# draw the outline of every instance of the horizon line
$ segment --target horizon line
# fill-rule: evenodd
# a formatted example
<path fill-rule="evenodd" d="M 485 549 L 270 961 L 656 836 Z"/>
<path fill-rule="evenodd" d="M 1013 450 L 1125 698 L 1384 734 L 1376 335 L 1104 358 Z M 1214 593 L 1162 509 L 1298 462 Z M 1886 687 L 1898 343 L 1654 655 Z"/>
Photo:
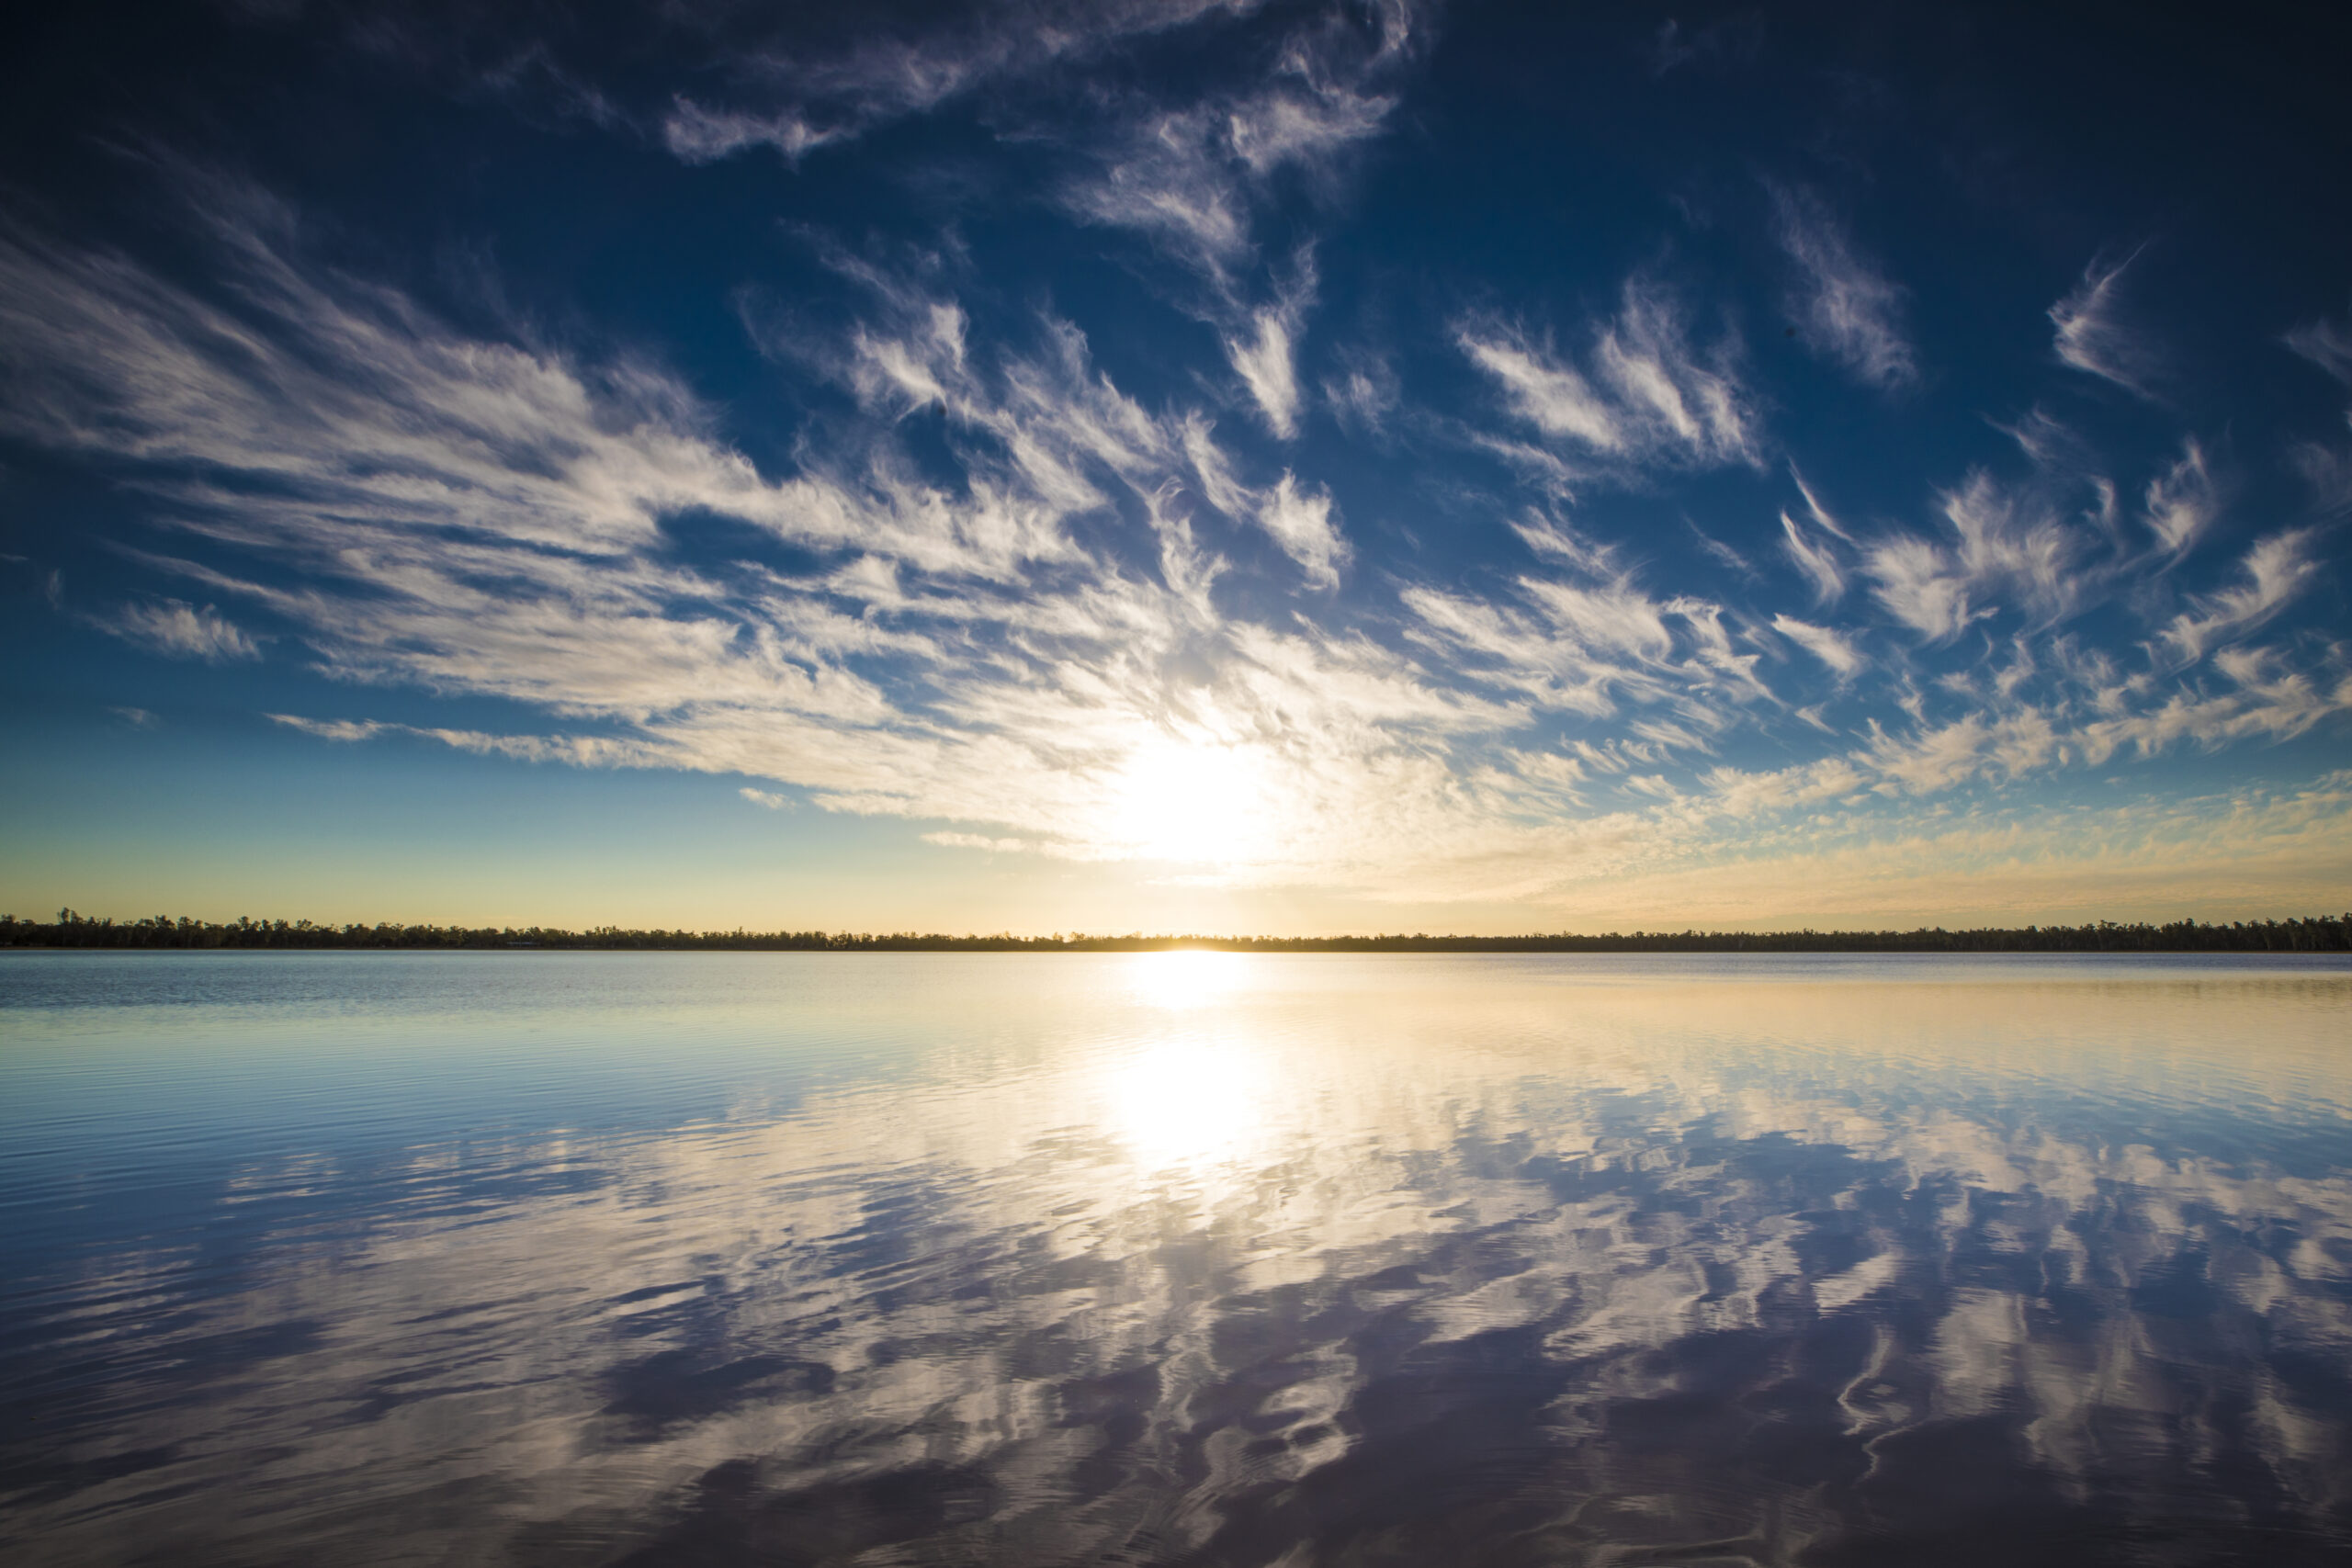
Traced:
<path fill-rule="evenodd" d="M 1658 930 L 1533 932 L 1495 935 L 1414 932 L 1293 936 L 1230 933 L 972 933 L 716 930 L 617 927 L 469 926 L 386 921 L 336 925 L 242 917 L 229 923 L 156 915 L 126 920 L 82 915 L 67 907 L 51 921 L 0 914 L 0 946 L 133 950 L 403 950 L 564 949 L 586 951 L 1147 952 L 1150 951 L 1436 952 L 1754 951 L 2352 952 L 2352 914 L 2205 922 L 2191 917 L 2169 922 L 2096 920 L 2077 924 L 1849 929 L 1804 927 L 1770 931 Z"/>

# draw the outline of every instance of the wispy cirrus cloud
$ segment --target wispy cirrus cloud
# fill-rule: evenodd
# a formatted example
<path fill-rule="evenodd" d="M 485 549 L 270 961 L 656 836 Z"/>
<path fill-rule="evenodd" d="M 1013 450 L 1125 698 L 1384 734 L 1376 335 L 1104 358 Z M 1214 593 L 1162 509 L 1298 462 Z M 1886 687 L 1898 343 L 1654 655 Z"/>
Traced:
<path fill-rule="evenodd" d="M 2002 788 L 2057 767 L 2299 735 L 2352 706 L 2352 681 L 2323 637 L 2263 646 L 2256 634 L 2318 573 L 2313 535 L 2274 536 L 2247 558 L 2245 583 L 2169 598 L 2143 651 L 2069 642 L 2128 573 L 2163 570 L 2163 552 L 2122 553 L 2045 490 L 1974 474 L 1941 494 L 1936 530 L 1871 532 L 1833 516 L 1809 485 L 1782 528 L 1823 561 L 1807 610 L 1679 591 L 1676 556 L 1592 535 L 1557 502 L 1497 509 L 1525 565 L 1444 577 L 1399 557 L 1361 571 L 1336 493 L 1296 448 L 1276 468 L 1221 440 L 1212 408 L 1142 402 L 1104 372 L 1074 323 L 1043 311 L 1003 332 L 977 326 L 940 267 L 907 274 L 834 257 L 863 291 L 825 341 L 793 344 L 793 365 L 829 382 L 841 408 L 779 468 L 763 468 L 726 440 L 722 417 L 680 379 L 628 355 L 463 333 L 400 292 L 316 264 L 290 211 L 227 183 L 207 190 L 203 235 L 220 286 L 183 288 L 130 257 L 12 231 L 0 237 L 0 420 L 15 438 L 80 456 L 166 500 L 173 548 L 135 558 L 223 604 L 249 604 L 365 702 L 369 686 L 505 699 L 542 716 L 533 734 L 332 716 L 281 720 L 324 741 L 415 740 L 545 765 L 685 769 L 770 782 L 775 798 L 942 824 L 938 844 L 1084 860 L 1168 862 L 1231 885 L 1317 884 L 1382 897 L 1577 900 L 1812 834 L 1907 833 L 1900 803 Z M 1537 434 L 1602 472 L 1751 465 L 1761 447 L 1743 388 L 1642 288 L 1571 357 L 1503 332 L 1462 336 L 1559 379 L 1487 374 Z M 1876 631 L 1831 610 L 1849 576 L 1917 645 L 1874 660 Z M 1617 447 L 1541 426 L 1542 394 L 1578 386 Z M 678 530 L 707 515 L 778 548 L 682 552 Z M 1753 734 L 1807 749 L 1785 773 L 1746 772 L 1723 760 Z M 2159 476 L 2148 524 L 2194 503 L 2202 461 Z M 2016 660 L 1994 670 L 1960 631 L 2010 615 Z"/>
<path fill-rule="evenodd" d="M 1309 582 L 1336 586 L 1340 567 L 1348 559 L 1350 549 L 1334 521 L 1332 502 L 1328 491 L 1302 488 L 1286 470 L 1261 504 L 1258 519 L 1276 543 L 1306 570 Z"/>
<path fill-rule="evenodd" d="M 2143 495 L 2143 521 L 2166 556 L 2178 557 L 2195 547 L 2219 515 L 2222 508 L 2219 489 L 2200 446 L 2192 437 L 2184 442 L 2181 458 L 2149 481 Z"/>
<path fill-rule="evenodd" d="M 1301 255 L 1295 277 L 1273 302 L 1248 312 L 1239 329 L 1223 338 L 1227 355 L 1242 380 L 1271 433 L 1286 441 L 1297 435 L 1301 397 L 1296 364 L 1296 347 L 1307 310 L 1312 305 L 1315 281 L 1311 254 Z"/>
<path fill-rule="evenodd" d="M 1295 438 L 1306 400 L 1296 361 L 1315 289 L 1310 251 L 1301 251 L 1290 279 L 1263 276 L 1255 231 L 1278 186 L 1331 190 L 1353 149 L 1381 133 L 1395 105 L 1397 74 L 1423 51 L 1433 7 L 1410 0 L 1362 8 L 1343 4 L 1266 17 L 1253 0 L 1120 0 L 1106 6 L 986 6 L 907 39 L 885 34 L 834 51 L 755 51 L 739 63 L 731 107 L 681 97 L 662 127 L 671 151 L 695 163 L 764 145 L 794 161 L 887 122 L 986 93 L 1022 144 L 1058 153 L 1061 172 L 1048 181 L 1058 207 L 1082 223 L 1129 232 L 1189 282 L 1178 291 L 1184 308 L 1216 327 L 1244 396 L 1278 439 Z M 1063 73 L 1171 35 L 1262 25 L 1228 41 L 1225 58 L 1254 63 L 1213 73 L 1188 95 L 1129 85 L 1051 92 L 1023 91 Z"/>
<path fill-rule="evenodd" d="M 1815 492 L 1792 463 L 1789 472 L 1804 502 L 1805 519 L 1801 521 L 1783 509 L 1780 513 L 1782 554 L 1812 586 L 1815 607 L 1824 608 L 1836 604 L 1846 592 L 1848 570 L 1839 548 L 1856 544 L 1847 528 L 1823 504 Z"/>
<path fill-rule="evenodd" d="M 1296 434 L 1299 394 L 1294 358 L 1293 323 L 1285 311 L 1264 309 L 1253 314 L 1250 336 L 1227 339 L 1227 354 L 1274 434 L 1286 440 Z"/>
<path fill-rule="evenodd" d="M 2045 627 L 2072 616 L 2111 581 L 2111 571 L 2084 570 L 2098 542 L 2036 490 L 2007 488 L 1981 469 L 1939 498 L 1944 529 L 1938 538 L 1890 531 L 1862 551 L 1861 570 L 1873 580 L 1872 596 L 1889 615 L 1929 642 L 1948 642 L 1968 626 L 2007 607 Z"/>
<path fill-rule="evenodd" d="M 2257 542 L 2243 558 L 2241 581 L 2211 593 L 2193 596 L 2188 606 L 2158 631 L 2158 641 L 2176 663 L 2185 666 L 2201 660 L 2210 650 L 2243 637 L 2272 617 L 2314 580 L 2321 569 L 2313 552 L 2314 531 L 2299 528 L 2272 535 Z"/>
<path fill-rule="evenodd" d="M 1141 239 L 1148 271 L 1185 310 L 1215 327 L 1243 395 L 1278 439 L 1295 436 L 1305 400 L 1297 354 L 1315 296 L 1311 236 L 1292 235 L 1293 276 L 1285 279 L 1260 255 L 1260 220 L 1285 197 L 1326 202 L 1339 188 L 1355 151 L 1385 131 L 1406 70 L 1425 52 L 1436 8 L 1421 0 L 1264 9 L 1253 0 L 1116 0 L 1110 5 L 980 6 L 902 38 L 880 22 L 859 41 L 833 48 L 754 47 L 735 61 L 736 85 L 720 100 L 679 99 L 662 130 L 672 152 L 695 163 L 764 145 L 794 161 L 889 121 L 977 99 L 1035 165 L 1028 173 L 1066 217 Z M 1100 72 L 1080 86 L 1069 73 L 1152 48 L 1161 39 L 1217 39 L 1217 69 L 1183 74 L 1181 90 L 1139 75 Z"/>
<path fill-rule="evenodd" d="M 1359 12 L 1341 6 L 1313 14 L 1272 48 L 1270 69 L 1238 82 L 1222 80 L 1187 102 L 1170 104 L 1151 98 L 1115 100 L 1081 169 L 1062 186 L 1061 202 L 1080 220 L 1138 232 L 1229 298 L 1238 271 L 1252 258 L 1255 213 L 1279 179 L 1296 178 L 1311 186 L 1329 185 L 1351 151 L 1381 132 L 1396 105 L 1395 76 L 1419 55 L 1430 26 L 1430 8 L 1407 0 Z"/>
<path fill-rule="evenodd" d="M 1380 130 L 1391 100 L 1343 91 L 1329 95 L 1275 86 L 1250 97 L 1157 113 L 1124 131 L 1124 145 L 1063 187 L 1066 209 L 1085 222 L 1136 231 L 1228 294 L 1235 288 L 1234 275 L 1255 258 L 1253 210 L 1260 190 L 1287 166 L 1314 169 Z"/>
<path fill-rule="evenodd" d="M 662 124 L 662 139 L 673 153 L 689 162 L 705 162 L 754 148 L 770 148 L 792 162 L 817 149 L 845 143 L 890 122 L 929 111 L 992 86 L 1022 81 L 1058 67 L 1081 65 L 1124 45 L 1215 17 L 1245 15 L 1257 8 L 1252 0 L 1093 0 L 1086 5 L 1047 2 L 1031 5 L 986 4 L 968 6 L 943 25 L 908 36 L 879 29 L 830 47 L 781 38 L 732 50 L 731 85 L 718 96 L 678 96 Z"/>
<path fill-rule="evenodd" d="M 923 841 L 947 848 L 972 850 L 985 852 L 1011 854 L 1043 852 L 1045 847 L 1032 840 L 1016 838 L 1006 838 L 952 831 L 935 831 L 922 835 Z"/>
<path fill-rule="evenodd" d="M 2152 336 L 2129 320 L 2122 297 L 2122 278 L 2140 253 L 2136 251 L 2117 260 L 2096 259 L 2086 267 L 2078 285 L 2048 310 L 2055 332 L 2054 347 L 2059 359 L 2071 367 L 2105 379 L 2138 396 L 2152 399 L 2163 370 L 2162 355 Z"/>
<path fill-rule="evenodd" d="M 1795 269 L 1796 280 L 1785 301 L 1789 317 L 1805 345 L 1815 354 L 1837 363 L 1860 381 L 1890 390 L 1913 385 L 1920 378 L 1917 353 L 1905 329 L 1906 292 L 1862 257 L 1824 201 L 1808 190 L 1775 186 L 1771 187 L 1778 241 Z"/>
<path fill-rule="evenodd" d="M 1784 510 L 1780 515 L 1783 532 L 1782 549 L 1787 558 L 1812 584 L 1815 605 L 1833 604 L 1843 595 L 1846 586 L 1845 572 L 1835 548 L 1826 540 L 1813 538 L 1804 527 Z"/>
<path fill-rule="evenodd" d="M 1286 629 L 1234 622 L 1207 595 L 1227 561 L 1185 501 L 1197 494 L 1300 564 L 1306 586 L 1331 583 L 1348 554 L 1328 491 L 1287 474 L 1245 483 L 1197 412 L 1146 412 L 1091 368 L 1082 336 L 1048 319 L 1035 353 L 976 355 L 952 307 L 902 288 L 845 334 L 834 373 L 877 417 L 849 446 L 770 478 L 712 436 L 707 414 L 683 389 L 626 362 L 593 368 L 545 349 L 463 339 L 398 297 L 309 270 L 290 220 L 266 203 L 227 203 L 213 220 L 246 312 L 229 316 L 122 259 L 18 243 L 0 250 L 11 298 L 46 306 L 13 318 L 8 363 L 44 395 L 11 401 L 17 433 L 128 462 L 176 500 L 182 534 L 269 566 L 267 573 L 155 560 L 268 608 L 343 677 L 506 696 L 585 727 L 552 736 L 304 720 L 321 737 L 349 740 L 399 732 L 521 760 L 761 773 L 806 786 L 833 807 L 1012 824 L 1088 856 L 1148 851 L 1120 806 L 1122 772 L 1155 736 L 1238 737 L 1295 753 L 1328 794 L 1366 760 L 1494 721 L 1492 706 L 1430 684 L 1398 656 L 1290 622 Z M 670 517 L 695 509 L 720 513 L 817 554 L 808 570 L 719 574 L 678 564 L 666 541 Z M 890 430 L 910 399 L 937 403 L 969 438 L 958 485 L 917 479 L 892 453 Z M 1079 524 L 1150 541 L 1142 560 L 1082 542 Z"/>
<path fill-rule="evenodd" d="M 1815 625 L 1784 615 L 1776 615 L 1771 623 L 1773 629 L 1792 641 L 1842 678 L 1851 678 L 1862 671 L 1866 663 L 1847 636 L 1833 628 Z"/>
<path fill-rule="evenodd" d="M 1186 310 L 1215 325 L 1230 366 L 1267 428 L 1280 440 L 1296 436 L 1304 400 L 1297 355 L 1317 289 L 1311 243 L 1296 250 L 1288 277 L 1266 276 L 1256 237 L 1259 216 L 1283 186 L 1328 194 L 1336 188 L 1355 150 L 1382 133 L 1396 101 L 1396 78 L 1423 51 L 1430 8 L 1410 0 L 1360 11 L 1342 6 L 1312 14 L 1280 39 L 1262 72 L 1217 81 L 1183 102 L 1148 96 L 1114 99 L 1075 151 L 1077 167 L 1057 187 L 1062 209 L 1081 222 L 1136 234 L 1191 283 L 1176 290 Z"/>
<path fill-rule="evenodd" d="M 1360 349 L 1340 351 L 1337 371 L 1321 384 L 1322 399 L 1344 430 L 1377 440 L 1385 437 L 1389 420 L 1402 400 L 1401 382 L 1394 367 L 1385 356 Z"/>
<path fill-rule="evenodd" d="M 1658 599 L 1601 555 L 1562 553 L 1567 572 L 1520 575 L 1508 603 L 1475 599 L 1425 586 L 1408 587 L 1400 596 L 1419 624 L 1408 635 L 1451 651 L 1459 677 L 1488 686 L 1509 701 L 1598 718 L 1614 717 L 1628 704 L 1636 711 L 1628 725 L 1645 761 L 1676 750 L 1706 751 L 1710 736 L 1736 724 L 1743 706 L 1769 694 L 1754 672 L 1759 655 L 1737 652 L 1726 630 L 1722 604 L 1687 594 Z M 1564 537 L 1555 527 L 1530 530 L 1539 542 Z"/>
<path fill-rule="evenodd" d="M 92 624 L 118 637 L 175 659 L 193 659 L 213 663 L 257 660 L 262 655 L 257 641 L 209 604 L 197 606 L 173 599 L 126 604 L 109 614 L 92 616 Z"/>
<path fill-rule="evenodd" d="M 2352 385 L 2352 325 L 2323 318 L 2298 324 L 2286 334 L 2283 341 L 2289 348 L 2338 381 Z"/>
<path fill-rule="evenodd" d="M 509 734 L 370 720 L 324 720 L 299 715 L 270 713 L 264 715 L 273 722 L 326 741 L 353 744 L 390 736 L 407 736 L 432 740 L 458 750 L 535 763 L 556 763 L 586 768 L 653 767 L 692 767 L 692 760 L 675 750 L 647 742 L 608 736 Z"/>
<path fill-rule="evenodd" d="M 1726 335 L 1703 351 L 1695 346 L 1679 304 L 1668 290 L 1638 276 L 1626 281 L 1616 315 L 1592 327 L 1590 346 L 1579 362 L 1521 330 L 1496 322 L 1466 321 L 1453 334 L 1458 347 L 1491 379 L 1513 415 L 1582 455 L 1623 466 L 1657 462 L 1683 466 L 1761 465 L 1761 446 L 1750 400 L 1736 373 L 1737 341 Z"/>
<path fill-rule="evenodd" d="M 273 722 L 321 739 L 337 742 L 351 743 L 373 739 L 389 731 L 404 728 L 377 721 L 353 720 L 322 720 L 302 716 L 269 712 L 264 716 Z"/>

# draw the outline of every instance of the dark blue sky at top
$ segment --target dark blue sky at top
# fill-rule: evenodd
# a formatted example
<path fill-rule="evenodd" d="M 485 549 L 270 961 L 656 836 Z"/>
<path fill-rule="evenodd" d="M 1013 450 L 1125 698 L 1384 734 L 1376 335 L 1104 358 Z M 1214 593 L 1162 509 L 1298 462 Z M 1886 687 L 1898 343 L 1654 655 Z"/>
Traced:
<path fill-rule="evenodd" d="M 1970 908 L 2048 908 L 2075 853 L 2121 899 L 2299 898 L 2339 874 L 2352 672 L 2343 646 L 2352 287 L 2341 21 L 2319 8 L 1525 6 L 422 6 L 28 7 L 8 23 L 0 174 L 8 249 L 0 318 L 0 502 L 18 841 L 10 895 L 37 896 L 96 841 L 70 802 L 146 744 L 233 795 L 239 776 L 434 777 L 447 798 L 598 788 L 639 812 L 639 774 L 698 781 L 726 829 L 885 858 L 906 899 L 982 863 L 1498 911 L 1603 908 L 1609 886 L 1781 886 L 1821 853 L 1840 908 L 1930 908 L 1950 866 L 1971 867 Z M 529 362 L 569 388 L 445 469 L 406 401 Z M 1153 428 L 1133 467 L 1072 457 L 1091 494 L 1048 493 L 1009 432 L 1065 443 L 1090 389 L 1110 389 Z M 632 491 L 616 532 L 565 532 L 599 440 L 688 443 L 700 478 Z M 200 306 L 349 396 L 394 458 L 296 428 L 305 392 L 190 313 Z M 548 624 L 560 611 L 584 646 L 621 647 L 656 621 L 716 627 L 690 658 L 650 634 L 646 690 L 607 699 Z M 1058 542 L 983 569 L 921 541 L 994 493 Z M 885 468 L 932 506 L 895 544 L 797 520 L 822 492 L 870 498 Z M 961 382 L 930 397 L 875 368 L 953 304 Z M 1736 412 L 1680 429 L 1609 368 L 1612 341 L 1674 386 L 1681 411 L 1717 388 Z M 426 380 L 322 327 L 322 300 L 429 348 Z M 1193 612 L 1169 562 L 1170 516 L 1221 566 Z M 544 514 L 468 499 L 490 465 L 546 480 Z M 1276 320 L 1288 405 L 1252 389 L 1242 352 Z M 87 355 L 70 293 L 141 324 Z M 1222 240 L 1156 218 L 1207 191 L 1237 226 Z M 585 807 L 548 852 L 605 853 L 615 823 Z M 1174 794 L 1220 802 L 1172 837 L 1145 824 Z M 2198 519 L 2176 548 L 2149 520 L 2165 483 Z M 186 404 L 161 396 L 177 345 L 207 367 Z M 1222 456 L 1237 501 L 1182 446 L 1187 419 Z M 420 513 L 394 468 L 461 482 Z M 1992 531 L 1971 545 L 1948 511 L 1971 488 Z M 1841 279 L 1862 323 L 1842 339 L 1822 312 Z M 1297 149 L 1266 152 L 1285 114 L 1322 117 Z M 1284 475 L 1329 532 L 1275 515 Z M 763 498 L 705 482 L 733 454 Z M 1552 378 L 1543 410 L 1501 366 Z M 257 412 L 199 420 L 242 386 Z M 1907 892 L 1860 892 L 1878 861 Z"/>

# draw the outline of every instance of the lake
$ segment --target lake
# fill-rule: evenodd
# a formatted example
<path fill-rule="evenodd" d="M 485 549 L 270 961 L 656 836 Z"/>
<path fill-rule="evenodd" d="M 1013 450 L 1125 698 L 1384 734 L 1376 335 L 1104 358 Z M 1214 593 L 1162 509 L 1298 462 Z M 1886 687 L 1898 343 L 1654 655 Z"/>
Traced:
<path fill-rule="evenodd" d="M 109 953 L 0 953 L 0 1546 L 9 1563 L 800 1564 L 2343 1563 L 2352 1552 L 2352 966 L 2331 960 L 1140 955 Z"/>

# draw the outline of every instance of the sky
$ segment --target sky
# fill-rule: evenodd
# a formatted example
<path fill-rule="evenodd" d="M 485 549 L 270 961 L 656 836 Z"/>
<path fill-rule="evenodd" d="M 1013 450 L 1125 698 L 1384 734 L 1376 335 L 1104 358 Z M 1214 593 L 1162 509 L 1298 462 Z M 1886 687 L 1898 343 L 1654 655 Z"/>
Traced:
<path fill-rule="evenodd" d="M 13 8 L 0 79 L 0 908 L 465 923 L 1056 931 L 1594 931 L 2290 916 L 2352 905 L 2352 213 L 2341 73 L 2352 24 L 2320 8 L 1825 5 L 1758 9 L 1357 0 L 582 6 L 194 1 Z"/>

